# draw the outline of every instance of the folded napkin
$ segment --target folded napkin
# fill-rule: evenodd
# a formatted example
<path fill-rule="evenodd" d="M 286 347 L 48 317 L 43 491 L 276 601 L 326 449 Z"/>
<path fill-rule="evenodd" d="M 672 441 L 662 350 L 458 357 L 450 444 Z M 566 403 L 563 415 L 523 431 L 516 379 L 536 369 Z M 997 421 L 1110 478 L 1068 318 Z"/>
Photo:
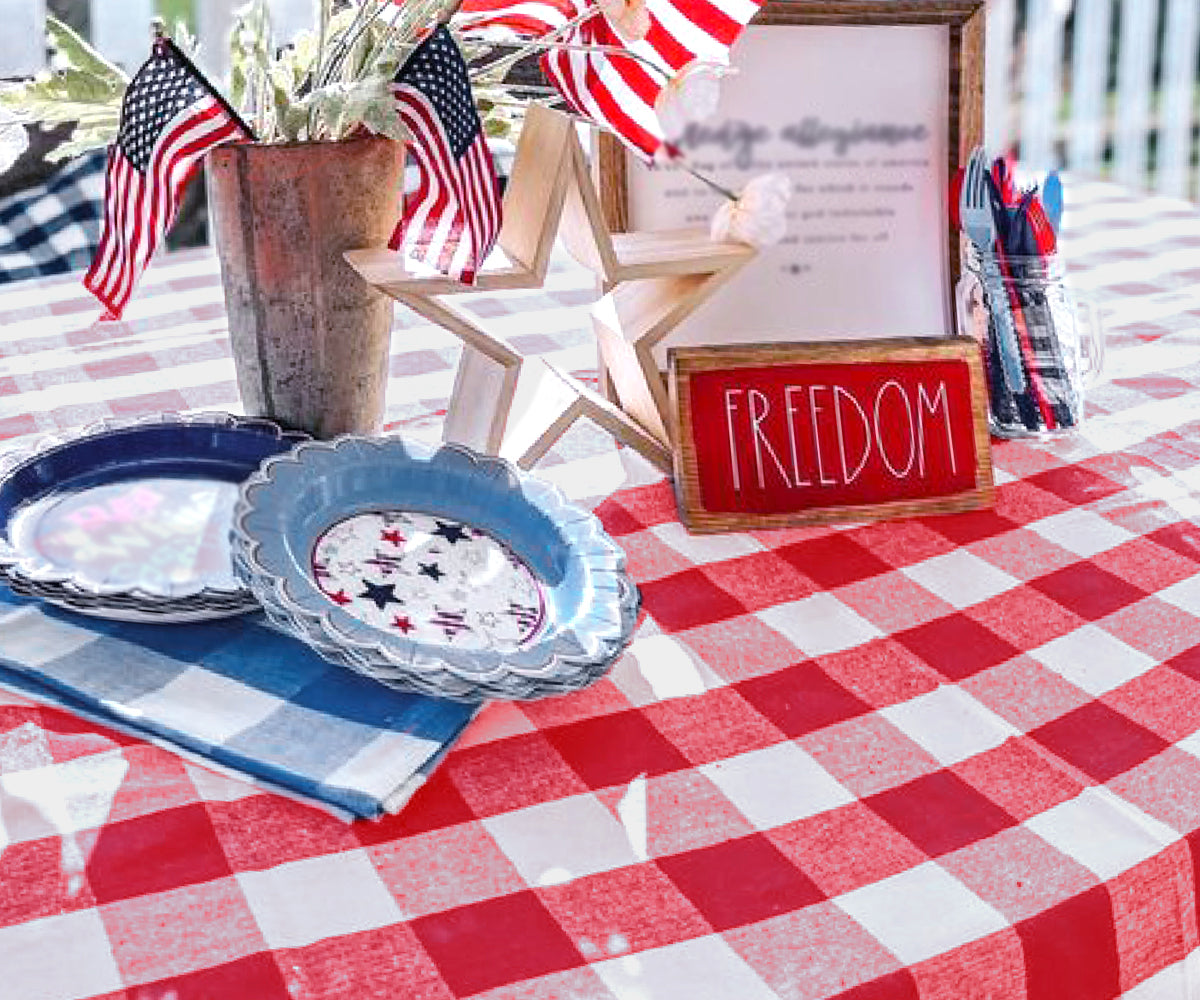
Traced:
<path fill-rule="evenodd" d="M 326 661 L 302 643 L 273 629 L 261 615 L 187 624 L 139 624 L 107 621 L 69 613 L 15 595 L 0 585 L 0 685 L 241 774 L 257 784 L 322 804 L 343 816 L 375 818 L 399 810 L 466 727 L 479 706 L 399 692 Z"/>

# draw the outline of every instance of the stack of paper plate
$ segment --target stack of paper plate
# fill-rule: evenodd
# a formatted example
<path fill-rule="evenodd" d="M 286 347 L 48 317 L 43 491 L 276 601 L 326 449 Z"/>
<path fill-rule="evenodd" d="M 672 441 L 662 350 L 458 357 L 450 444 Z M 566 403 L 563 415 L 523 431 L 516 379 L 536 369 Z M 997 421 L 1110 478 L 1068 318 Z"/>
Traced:
<path fill-rule="evenodd" d="M 229 548 L 229 527 L 240 483 L 269 456 L 289 449 L 308 435 L 283 431 L 271 421 L 216 413 L 185 416 L 166 414 L 126 421 L 109 420 L 65 436 L 50 438 L 0 456 L 0 580 L 16 591 L 84 614 L 131 621 L 178 622 L 224 617 L 258 609 L 256 600 L 234 575 Z"/>
<path fill-rule="evenodd" d="M 640 597 L 624 571 L 624 556 L 591 513 L 567 502 L 558 490 L 503 461 L 451 444 L 436 450 L 399 438 L 347 437 L 331 442 L 307 442 L 267 460 L 242 486 L 233 518 L 233 560 L 238 574 L 276 624 L 307 641 L 327 658 L 395 687 L 461 699 L 543 697 L 584 687 L 607 671 L 633 635 Z"/>

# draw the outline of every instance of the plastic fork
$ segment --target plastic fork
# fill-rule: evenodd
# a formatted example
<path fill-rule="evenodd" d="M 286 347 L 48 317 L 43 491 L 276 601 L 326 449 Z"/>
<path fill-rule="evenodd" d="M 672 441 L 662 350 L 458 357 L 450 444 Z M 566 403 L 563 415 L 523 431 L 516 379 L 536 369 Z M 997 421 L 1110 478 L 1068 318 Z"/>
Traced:
<path fill-rule="evenodd" d="M 985 283 L 993 288 L 1000 289 L 1004 287 L 994 250 L 996 230 L 989 189 L 994 185 L 983 147 L 976 147 L 969 158 L 963 183 L 960 202 L 960 216 L 963 228 L 978 251 Z M 1021 393 L 1027 388 L 1012 316 L 1005 303 L 993 309 L 993 321 L 996 331 L 996 341 L 1004 382 L 1011 393 Z"/>

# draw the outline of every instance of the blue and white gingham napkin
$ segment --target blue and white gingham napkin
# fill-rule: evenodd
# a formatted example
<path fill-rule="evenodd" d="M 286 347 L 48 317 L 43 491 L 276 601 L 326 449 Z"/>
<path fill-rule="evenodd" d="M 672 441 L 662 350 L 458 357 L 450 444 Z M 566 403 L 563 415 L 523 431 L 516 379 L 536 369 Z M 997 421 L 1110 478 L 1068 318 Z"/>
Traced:
<path fill-rule="evenodd" d="M 326 661 L 302 643 L 271 628 L 260 614 L 195 624 L 131 624 L 83 617 L 16 596 L 0 585 L 0 685 L 231 770 L 260 785 L 322 804 L 343 815 L 373 818 L 399 809 L 463 731 L 478 706 L 399 692 Z"/>
<path fill-rule="evenodd" d="M 82 155 L 65 166 L 44 183 L 0 199 L 0 284 L 40 276 L 56 274 L 87 267 L 99 242 L 105 181 L 106 154 L 102 149 Z"/>

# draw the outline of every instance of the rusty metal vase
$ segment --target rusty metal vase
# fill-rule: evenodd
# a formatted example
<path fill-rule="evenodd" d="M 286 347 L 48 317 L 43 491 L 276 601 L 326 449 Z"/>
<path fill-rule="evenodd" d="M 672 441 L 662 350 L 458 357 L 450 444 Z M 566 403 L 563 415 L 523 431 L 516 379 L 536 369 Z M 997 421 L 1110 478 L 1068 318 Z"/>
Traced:
<path fill-rule="evenodd" d="M 266 417 L 321 438 L 379 431 L 384 417 L 393 300 L 363 281 L 343 259 L 344 250 L 385 246 L 399 217 L 404 153 L 402 144 L 375 136 L 337 142 L 226 145 L 210 152 L 207 173 L 215 243 L 220 261 L 237 382 L 246 414 Z"/>

